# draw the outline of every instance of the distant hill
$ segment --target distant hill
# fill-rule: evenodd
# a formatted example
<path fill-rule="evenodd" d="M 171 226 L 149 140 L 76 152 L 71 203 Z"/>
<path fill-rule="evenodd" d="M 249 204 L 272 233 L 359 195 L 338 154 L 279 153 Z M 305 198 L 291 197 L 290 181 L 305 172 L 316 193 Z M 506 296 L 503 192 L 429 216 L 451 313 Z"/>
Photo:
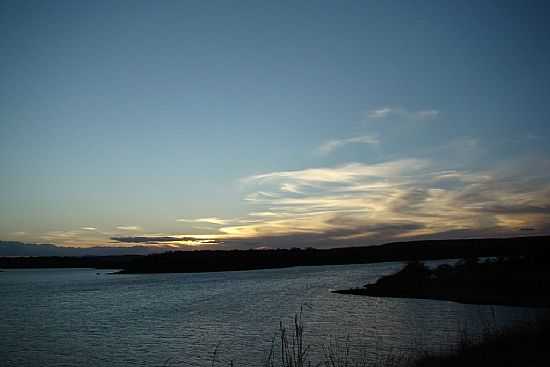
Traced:
<path fill-rule="evenodd" d="M 539 256 L 550 251 L 550 236 L 532 237 L 525 237 L 485 239 L 437 240 L 404 242 L 366 247 L 350 247 L 327 249 L 301 248 L 264 250 L 209 250 L 175 251 L 165 252 L 170 248 L 132 247 L 128 248 L 106 247 L 82 248 L 64 248 L 51 245 L 33 245 L 10 242 L 0 242 L 0 268 L 79 267 L 88 267 L 120 269 L 125 273 L 200 272 L 231 271 L 288 267 L 295 266 L 354 264 L 381 262 L 501 256 Z"/>
<path fill-rule="evenodd" d="M 476 257 L 507 256 L 535 256 L 544 254 L 550 250 L 550 237 L 533 237 L 510 238 L 414 241 L 410 242 L 392 243 L 383 245 L 366 247 L 351 247 L 327 249 L 301 249 L 297 248 L 289 249 L 262 250 L 202 251 L 183 251 L 154 254 L 136 258 L 124 266 L 123 273 L 199 272 L 248 270 L 297 266 L 337 265 L 395 261 L 428 260 Z"/>
<path fill-rule="evenodd" d="M 100 246 L 84 248 L 70 247 L 63 247 L 50 244 L 32 244 L 13 241 L 0 241 L 0 257 L 18 257 L 39 256 L 43 257 L 50 256 L 73 256 L 77 257 L 84 256 L 106 256 L 129 255 L 145 255 L 170 251 L 174 251 L 173 247 L 134 246 L 130 247 L 116 247 L 112 246 L 106 247 Z"/>

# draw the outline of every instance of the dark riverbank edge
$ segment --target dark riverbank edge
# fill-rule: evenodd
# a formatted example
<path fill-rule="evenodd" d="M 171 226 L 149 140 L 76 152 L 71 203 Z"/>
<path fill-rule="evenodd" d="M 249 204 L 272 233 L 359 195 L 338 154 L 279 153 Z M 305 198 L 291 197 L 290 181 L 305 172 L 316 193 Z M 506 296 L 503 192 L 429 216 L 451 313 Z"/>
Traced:
<path fill-rule="evenodd" d="M 127 264 L 120 273 L 124 274 L 141 273 L 164 273 L 209 272 L 272 269 L 299 266 L 341 265 L 401 261 L 429 260 L 461 258 L 465 257 L 539 255 L 544 253 L 550 246 L 550 236 L 544 237 L 523 237 L 499 239 L 478 239 L 421 241 L 405 242 L 366 247 L 353 247 L 326 249 L 301 248 L 285 249 L 256 250 L 204 251 L 184 251 L 156 254 L 140 257 Z"/>
<path fill-rule="evenodd" d="M 489 297 L 481 296 L 477 297 L 467 296 L 462 297 L 455 295 L 433 294 L 418 294 L 410 295 L 387 292 L 379 292 L 362 288 L 353 288 L 351 289 L 335 290 L 331 291 L 332 293 L 348 295 L 354 295 L 374 297 L 393 298 L 398 298 L 419 299 L 445 301 L 465 304 L 480 305 L 498 305 L 505 306 L 528 307 L 550 307 L 550 303 L 546 301 L 519 301 L 516 299 L 504 296 L 500 297 Z"/>
<path fill-rule="evenodd" d="M 374 283 L 358 288 L 332 291 L 334 293 L 375 297 L 408 298 L 440 300 L 469 304 L 499 305 L 533 307 L 550 307 L 550 258 L 546 256 L 523 256 L 506 258 L 490 259 L 481 262 L 476 258 L 463 259 L 453 266 L 445 264 L 433 269 L 429 268 L 421 262 L 410 262 L 401 270 L 394 274 L 382 277 Z"/>
<path fill-rule="evenodd" d="M 8 269 L 23 268 L 78 268 L 123 269 L 118 273 L 125 274 L 154 273 L 185 273 L 254 270 L 284 268 L 298 266 L 344 265 L 402 261 L 425 260 L 454 259 L 466 257 L 511 256 L 519 256 L 544 254 L 550 247 L 550 236 L 483 239 L 433 240 L 392 243 L 377 246 L 324 249 L 306 248 L 259 250 L 212 250 L 178 251 L 147 255 L 60 257 L 0 257 L 0 268 Z"/>

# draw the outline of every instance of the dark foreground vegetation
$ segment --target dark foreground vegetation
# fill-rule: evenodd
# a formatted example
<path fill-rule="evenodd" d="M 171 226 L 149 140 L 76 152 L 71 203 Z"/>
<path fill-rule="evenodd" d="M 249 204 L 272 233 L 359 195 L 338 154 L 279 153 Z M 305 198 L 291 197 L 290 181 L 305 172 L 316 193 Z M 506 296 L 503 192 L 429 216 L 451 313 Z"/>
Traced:
<path fill-rule="evenodd" d="M 525 366 L 536 367 L 548 366 L 550 361 L 550 322 L 541 320 L 537 323 L 529 323 L 502 330 L 494 330 L 483 335 L 479 338 L 463 338 L 455 351 L 441 355 L 425 355 L 412 361 L 408 366 L 415 367 L 430 367 L 497 366 Z"/>
<path fill-rule="evenodd" d="M 453 266 L 446 264 L 431 269 L 421 262 L 416 261 L 410 262 L 400 271 L 395 274 L 383 277 L 373 284 L 368 284 L 361 288 L 337 291 L 335 293 L 362 295 L 380 297 L 394 297 L 448 300 L 464 303 L 525 306 L 542 306 L 550 307 L 550 257 L 546 255 L 533 256 L 501 257 L 480 261 L 476 258 L 463 259 Z"/>
<path fill-rule="evenodd" d="M 293 324 L 289 327 L 281 323 L 278 335 L 273 340 L 270 350 L 266 352 L 265 360 L 256 365 L 267 367 L 440 367 L 515 366 L 525 366 L 538 367 L 547 366 L 550 356 L 550 321 L 546 318 L 519 324 L 503 329 L 498 329 L 494 320 L 486 325 L 481 334 L 470 334 L 468 329 L 460 329 L 461 337 L 457 344 L 445 352 L 433 353 L 417 350 L 411 354 L 392 352 L 382 355 L 366 346 L 357 350 L 351 347 L 353 343 L 348 339 L 330 342 L 316 350 L 308 343 L 301 312 L 295 316 Z M 223 352 L 216 347 L 211 358 L 211 366 L 240 366 L 238 362 L 225 359 Z"/>
<path fill-rule="evenodd" d="M 477 239 L 420 241 L 393 243 L 376 246 L 326 249 L 295 249 L 210 251 L 206 250 L 169 252 L 144 256 L 96 256 L 74 257 L 0 257 L 0 268 L 82 267 L 122 269 L 122 273 L 206 272 L 248 270 L 297 266 L 357 264 L 379 262 L 445 259 L 469 257 L 494 256 L 512 256 L 544 254 L 550 246 L 550 236 L 541 237 L 523 237 L 503 239 Z"/>

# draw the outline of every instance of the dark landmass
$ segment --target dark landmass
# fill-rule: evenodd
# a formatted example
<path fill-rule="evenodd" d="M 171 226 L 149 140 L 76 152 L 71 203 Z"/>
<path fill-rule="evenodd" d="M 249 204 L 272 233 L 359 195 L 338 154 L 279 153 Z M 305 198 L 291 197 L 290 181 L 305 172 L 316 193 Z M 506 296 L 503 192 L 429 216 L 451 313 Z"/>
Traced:
<path fill-rule="evenodd" d="M 550 237 L 522 237 L 507 239 L 483 239 L 426 241 L 394 243 L 379 246 L 338 248 L 321 250 L 312 248 L 302 249 L 207 251 L 174 252 L 150 255 L 136 259 L 124 267 L 123 273 L 195 272 L 249 270 L 269 268 L 278 268 L 296 266 L 334 265 L 367 263 L 393 261 L 404 261 L 486 256 L 511 256 L 543 254 L 550 244 Z"/>
<path fill-rule="evenodd" d="M 7 269 L 38 268 L 86 268 L 109 269 L 122 269 L 130 263 L 140 257 L 140 255 L 120 255 L 118 256 L 94 256 L 72 257 L 0 257 L 0 268 Z"/>
<path fill-rule="evenodd" d="M 363 288 L 335 291 L 335 293 L 382 297 L 415 298 L 445 300 L 463 303 L 545 307 L 550 307 L 550 257 L 542 255 L 489 259 L 481 262 L 476 258 L 463 259 L 453 266 L 446 264 L 431 269 L 421 262 L 416 261 L 408 263 L 402 270 L 394 274 L 380 278 L 375 284 L 366 284 Z"/>
<path fill-rule="evenodd" d="M 133 246 L 129 247 L 99 246 L 82 248 L 72 247 L 64 247 L 51 244 L 37 244 L 25 243 L 14 241 L 0 241 L 0 257 L 29 256 L 39 256 L 43 257 L 56 256 L 107 256 L 130 255 L 145 255 L 155 253 L 160 253 L 173 250 L 173 247 L 163 246 Z"/>
<path fill-rule="evenodd" d="M 202 272 L 248 270 L 300 266 L 357 264 L 381 262 L 446 259 L 468 257 L 499 256 L 512 256 L 544 254 L 550 246 L 550 236 L 542 237 L 522 237 L 503 239 L 436 240 L 393 243 L 378 246 L 325 249 L 299 249 L 253 250 L 215 250 L 175 251 L 144 256 L 50 257 L 0 257 L 0 268 L 78 267 L 111 268 L 123 269 L 122 273 Z"/>

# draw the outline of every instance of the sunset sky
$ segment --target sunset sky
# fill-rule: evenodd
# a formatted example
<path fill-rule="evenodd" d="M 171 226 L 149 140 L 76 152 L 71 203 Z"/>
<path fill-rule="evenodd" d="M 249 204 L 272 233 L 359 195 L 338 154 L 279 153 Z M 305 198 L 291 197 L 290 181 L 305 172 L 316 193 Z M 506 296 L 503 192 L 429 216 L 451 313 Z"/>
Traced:
<path fill-rule="evenodd" d="M 371 244 L 414 239 L 550 234 L 550 5 L 545 1 L 438 1 L 270 1 L 0 1 L 0 240 L 79 246 L 181 245 L 195 248 L 328 247 Z"/>

